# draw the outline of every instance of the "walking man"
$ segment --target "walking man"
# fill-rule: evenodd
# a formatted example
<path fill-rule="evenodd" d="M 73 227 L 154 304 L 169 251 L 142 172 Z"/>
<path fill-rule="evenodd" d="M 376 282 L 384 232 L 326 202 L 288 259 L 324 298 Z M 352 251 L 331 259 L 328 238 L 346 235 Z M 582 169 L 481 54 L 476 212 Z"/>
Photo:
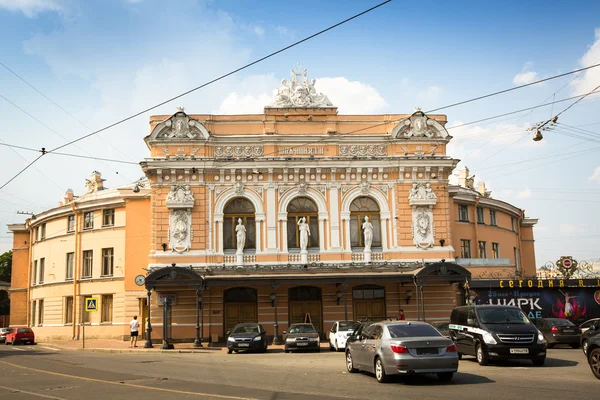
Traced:
<path fill-rule="evenodd" d="M 131 339 L 130 340 L 130 348 L 133 347 L 137 347 L 137 343 L 139 326 L 139 321 L 137 320 L 137 316 L 134 316 L 132 320 L 130 322 L 130 326 L 131 330 L 130 335 Z"/>

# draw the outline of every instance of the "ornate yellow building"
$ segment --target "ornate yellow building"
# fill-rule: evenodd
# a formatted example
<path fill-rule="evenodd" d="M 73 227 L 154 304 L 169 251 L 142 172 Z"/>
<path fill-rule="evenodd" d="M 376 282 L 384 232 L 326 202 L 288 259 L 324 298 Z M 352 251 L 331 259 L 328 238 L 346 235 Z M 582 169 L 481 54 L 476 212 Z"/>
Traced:
<path fill-rule="evenodd" d="M 217 341 L 238 322 L 259 322 L 275 337 L 291 323 L 310 320 L 324 336 L 335 320 L 397 317 L 401 308 L 408 319 L 447 320 L 451 309 L 464 301 L 464 283 L 473 277 L 535 276 L 532 220 L 525 218 L 522 210 L 491 197 L 483 186 L 476 191 L 467 171 L 455 187 L 448 180 L 458 161 L 445 153 L 451 137 L 445 128 L 445 115 L 426 115 L 417 109 L 413 114 L 340 115 L 324 94 L 318 93 L 304 71 L 293 74 L 291 82 L 284 81 L 272 103 L 257 115 L 189 115 L 181 108 L 174 115 L 154 116 L 150 118 L 150 135 L 144 139 L 151 155 L 140 163 L 147 180 L 128 187 L 104 190 L 98 174 L 91 178 L 87 195 L 66 198 L 64 204 L 22 224 L 8 226 L 14 233 L 14 270 L 11 307 L 13 325 L 35 325 L 38 337 L 78 337 L 84 297 L 99 298 L 100 310 L 92 315 L 86 335 L 127 337 L 130 317 L 140 314 L 145 325 L 150 310 L 153 340 L 163 337 L 161 328 L 165 298 L 169 302 L 170 334 L 175 339 L 201 338 Z"/>

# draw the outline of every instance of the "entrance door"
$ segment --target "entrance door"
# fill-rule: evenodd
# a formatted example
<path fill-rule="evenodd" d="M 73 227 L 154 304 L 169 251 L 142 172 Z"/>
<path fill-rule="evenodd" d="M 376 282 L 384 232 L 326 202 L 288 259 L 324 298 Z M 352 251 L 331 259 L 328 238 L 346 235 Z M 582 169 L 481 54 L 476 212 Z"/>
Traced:
<path fill-rule="evenodd" d="M 304 323 L 308 317 L 318 333 L 322 334 L 322 312 L 321 289 L 317 287 L 296 287 L 289 289 L 288 297 L 289 299 L 289 324 L 300 323 Z"/>
<path fill-rule="evenodd" d="M 243 287 L 227 289 L 224 293 L 224 335 L 227 331 L 231 331 L 237 323 L 258 323 L 257 308 L 257 296 L 256 289 Z"/>
<path fill-rule="evenodd" d="M 140 319 L 140 325 L 139 329 L 141 332 L 141 338 L 144 339 L 146 338 L 146 329 L 148 313 L 147 299 L 139 299 Z"/>
<path fill-rule="evenodd" d="M 354 320 L 363 321 L 367 320 L 374 321 L 382 320 L 386 318 L 385 301 L 385 292 L 384 287 L 372 285 L 362 285 L 354 288 L 352 293 L 353 299 Z"/>

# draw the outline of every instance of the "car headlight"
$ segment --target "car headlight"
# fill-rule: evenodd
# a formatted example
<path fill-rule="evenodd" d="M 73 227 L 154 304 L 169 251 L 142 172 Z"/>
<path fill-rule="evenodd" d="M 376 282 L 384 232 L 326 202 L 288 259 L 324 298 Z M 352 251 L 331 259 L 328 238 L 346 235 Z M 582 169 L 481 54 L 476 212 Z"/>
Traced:
<path fill-rule="evenodd" d="M 312 342 L 316 341 L 319 341 L 319 338 L 309 338 L 309 341 L 314 341 Z"/>
<path fill-rule="evenodd" d="M 293 338 L 286 338 L 286 342 L 293 342 L 296 340 Z"/>
<path fill-rule="evenodd" d="M 485 343 L 488 344 L 497 344 L 496 340 L 494 338 L 491 334 L 487 332 L 483 332 L 482 337 Z"/>
<path fill-rule="evenodd" d="M 235 342 L 235 338 L 232 337 L 228 337 L 227 341 L 230 342 Z"/>
<path fill-rule="evenodd" d="M 254 340 L 251 341 L 261 341 L 262 337 L 260 336 L 258 336 L 252 339 Z"/>
<path fill-rule="evenodd" d="M 546 342 L 544 337 L 542 333 L 539 330 L 538 332 L 537 339 L 537 343 L 540 344 L 544 344 Z"/>

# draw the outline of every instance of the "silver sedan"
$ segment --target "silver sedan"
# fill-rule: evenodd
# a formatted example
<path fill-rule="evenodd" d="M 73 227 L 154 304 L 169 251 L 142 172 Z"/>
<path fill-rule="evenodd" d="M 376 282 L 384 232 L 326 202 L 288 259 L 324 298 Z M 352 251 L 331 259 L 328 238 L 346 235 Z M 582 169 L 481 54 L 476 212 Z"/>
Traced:
<path fill-rule="evenodd" d="M 359 370 L 374 373 L 378 382 L 382 383 L 387 381 L 390 375 L 408 375 L 430 373 L 436 373 L 440 381 L 450 381 L 458 368 L 458 355 L 454 342 L 441 334 L 438 330 L 426 323 L 413 321 L 377 322 L 369 326 L 359 335 L 349 337 L 346 347 L 346 364 L 348 372 L 353 373 Z"/>

